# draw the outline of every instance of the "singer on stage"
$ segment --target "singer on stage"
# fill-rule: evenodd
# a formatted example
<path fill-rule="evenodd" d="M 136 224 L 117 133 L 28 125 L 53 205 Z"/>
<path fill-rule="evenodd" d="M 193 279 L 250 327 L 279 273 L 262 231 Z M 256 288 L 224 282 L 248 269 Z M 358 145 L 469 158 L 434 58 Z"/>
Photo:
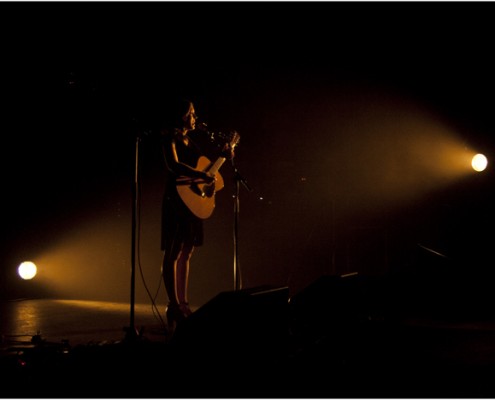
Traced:
<path fill-rule="evenodd" d="M 162 274 L 168 299 L 166 315 L 169 330 L 173 331 L 177 325 L 192 313 L 188 301 L 188 285 L 190 262 L 194 248 L 203 244 L 203 219 L 193 213 L 183 200 L 177 187 L 188 183 L 196 189 L 201 185 L 214 185 L 216 180 L 216 174 L 197 167 L 198 163 L 203 154 L 200 148 L 187 133 L 196 129 L 197 118 L 194 105 L 190 100 L 182 99 L 169 104 L 165 112 L 165 120 L 162 120 L 160 132 L 166 169 L 166 179 L 162 207 L 162 218 L 161 247 L 163 251 Z M 232 159 L 234 155 L 233 148 L 229 149 L 223 148 L 224 152 L 228 150 L 228 157 Z"/>

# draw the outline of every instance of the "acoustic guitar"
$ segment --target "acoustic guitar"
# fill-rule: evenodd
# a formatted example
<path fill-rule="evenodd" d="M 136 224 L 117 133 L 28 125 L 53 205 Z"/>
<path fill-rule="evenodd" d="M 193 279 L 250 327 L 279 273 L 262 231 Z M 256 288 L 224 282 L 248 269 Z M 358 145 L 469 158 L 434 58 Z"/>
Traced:
<path fill-rule="evenodd" d="M 201 219 L 208 219 L 212 214 L 215 207 L 215 194 L 224 187 L 224 179 L 218 171 L 227 159 L 224 157 L 219 157 L 215 162 L 211 162 L 206 156 L 201 156 L 198 160 L 195 170 L 214 173 L 216 180 L 210 183 L 206 183 L 201 179 L 193 179 L 186 177 L 179 177 L 176 182 L 178 192 L 183 202 L 195 216 Z M 233 149 L 238 144 L 240 137 L 237 132 L 232 132 L 230 140 L 227 144 L 228 148 Z"/>

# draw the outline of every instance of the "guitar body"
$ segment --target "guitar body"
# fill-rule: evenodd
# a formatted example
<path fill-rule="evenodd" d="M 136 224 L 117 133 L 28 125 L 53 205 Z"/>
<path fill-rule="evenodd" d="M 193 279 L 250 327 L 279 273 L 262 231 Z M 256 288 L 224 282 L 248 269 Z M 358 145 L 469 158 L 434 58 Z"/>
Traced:
<path fill-rule="evenodd" d="M 215 193 L 224 187 L 224 181 L 221 175 L 216 171 L 212 171 L 216 173 L 216 181 L 209 184 L 203 183 L 196 183 L 187 178 L 179 178 L 177 181 L 177 190 L 181 198 L 184 203 L 194 215 L 201 219 L 208 219 L 212 214 L 215 207 Z M 216 164 L 222 164 L 224 159 L 220 159 L 214 164 L 205 156 L 201 156 L 198 161 L 197 165 L 195 169 L 202 171 L 208 171 L 213 168 L 217 170 L 220 167 L 215 165 Z"/>

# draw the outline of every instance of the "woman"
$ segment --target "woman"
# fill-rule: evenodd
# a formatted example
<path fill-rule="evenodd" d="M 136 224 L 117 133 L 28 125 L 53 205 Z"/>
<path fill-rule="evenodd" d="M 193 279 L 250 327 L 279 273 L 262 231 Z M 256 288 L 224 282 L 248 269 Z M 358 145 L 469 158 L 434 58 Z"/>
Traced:
<path fill-rule="evenodd" d="M 167 177 L 162 209 L 162 230 L 161 247 L 164 252 L 162 267 L 162 274 L 168 298 L 166 316 L 169 329 L 174 330 L 176 325 L 190 315 L 191 311 L 188 301 L 188 284 L 190 260 L 195 247 L 203 245 L 203 220 L 194 215 L 183 202 L 177 190 L 178 178 L 189 178 L 206 184 L 214 182 L 215 178 L 214 174 L 195 169 L 199 159 L 202 154 L 199 148 L 188 136 L 188 132 L 194 130 L 197 118 L 193 103 L 188 100 L 182 100 L 168 108 L 169 120 L 161 132 L 161 139 L 166 167 Z"/>

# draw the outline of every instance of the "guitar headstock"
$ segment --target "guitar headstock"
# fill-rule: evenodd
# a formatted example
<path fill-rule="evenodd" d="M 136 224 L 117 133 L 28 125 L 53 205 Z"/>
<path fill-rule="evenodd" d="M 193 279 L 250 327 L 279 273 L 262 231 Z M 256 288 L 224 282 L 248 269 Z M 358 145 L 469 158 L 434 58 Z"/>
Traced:
<path fill-rule="evenodd" d="M 229 142 L 228 145 L 232 150 L 237 146 L 240 140 L 240 136 L 237 131 L 233 131 L 232 133 L 231 131 L 231 137 Z"/>
<path fill-rule="evenodd" d="M 235 148 L 238 144 L 240 140 L 240 135 L 235 131 L 231 131 L 233 132 L 230 132 L 226 135 L 222 134 L 224 139 L 222 144 L 218 143 L 218 147 L 221 148 L 221 152 L 223 156 L 224 157 L 228 159 L 232 160 L 234 156 L 234 150 Z"/>
<path fill-rule="evenodd" d="M 233 151 L 234 149 L 238 144 L 240 140 L 240 136 L 238 132 L 236 131 L 231 131 L 227 133 L 219 132 L 216 134 L 217 138 L 218 138 L 222 139 L 220 143 L 217 139 L 217 145 L 223 149 L 223 151 L 225 151 L 229 150 Z"/>

